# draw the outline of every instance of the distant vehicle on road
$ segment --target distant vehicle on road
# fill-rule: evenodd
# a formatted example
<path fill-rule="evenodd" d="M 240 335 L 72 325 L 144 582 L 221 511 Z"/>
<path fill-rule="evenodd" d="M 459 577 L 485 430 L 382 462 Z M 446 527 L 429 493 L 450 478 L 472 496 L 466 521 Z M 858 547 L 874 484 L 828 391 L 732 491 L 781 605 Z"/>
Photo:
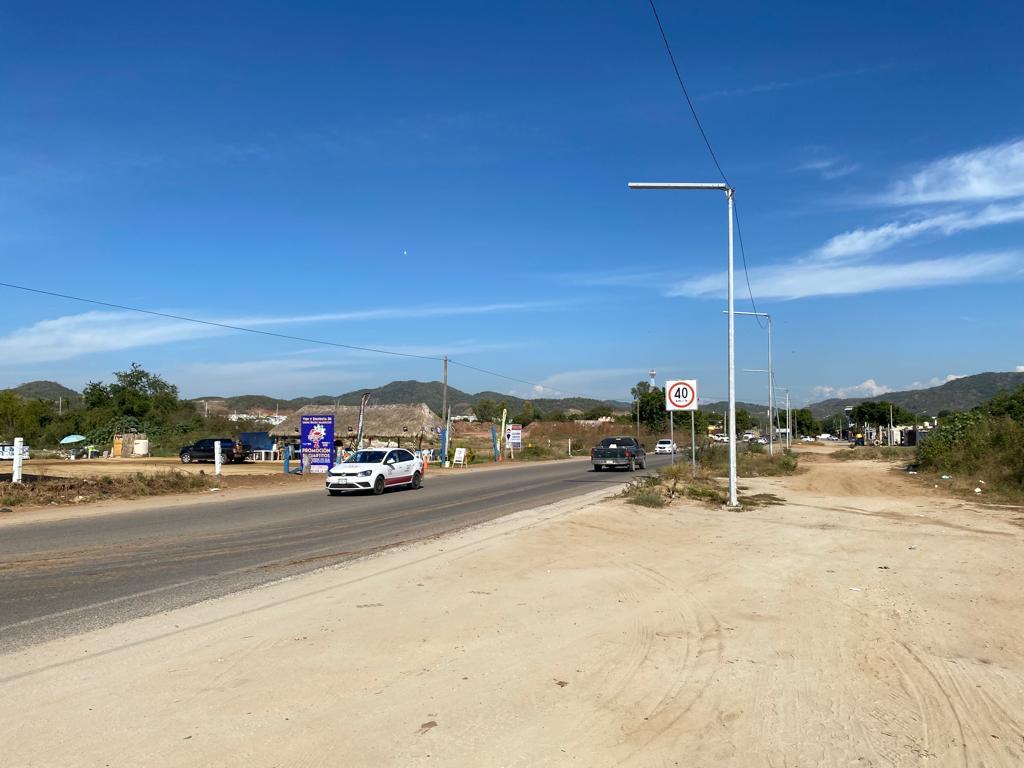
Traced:
<path fill-rule="evenodd" d="M 800 441 L 809 443 L 816 442 L 816 439 L 812 436 L 807 435 L 800 439 L 802 440 Z"/>
<path fill-rule="evenodd" d="M 642 469 L 646 468 L 646 455 L 644 447 L 633 438 L 623 436 L 605 438 L 595 447 L 591 451 L 591 459 L 595 471 L 600 471 L 604 469 L 624 468 L 634 472 L 638 467 Z"/>
<path fill-rule="evenodd" d="M 713 442 L 724 443 L 729 441 L 728 435 L 724 434 L 711 434 L 711 439 Z"/>
<path fill-rule="evenodd" d="M 659 439 L 655 447 L 655 454 L 674 454 L 678 450 L 676 445 L 671 439 Z"/>
<path fill-rule="evenodd" d="M 229 438 L 210 438 L 198 440 L 194 443 L 182 447 L 179 452 L 180 461 L 184 464 L 195 462 L 215 460 L 215 441 L 220 440 L 221 455 L 223 463 L 241 463 L 250 457 L 251 452 L 248 446 Z"/>
<path fill-rule="evenodd" d="M 337 464 L 328 471 L 325 487 L 331 496 L 339 496 L 343 491 L 362 490 L 370 490 L 376 495 L 382 494 L 386 488 L 405 485 L 415 489 L 421 487 L 423 475 L 423 461 L 405 449 L 367 449 L 356 451 L 345 461 Z"/>

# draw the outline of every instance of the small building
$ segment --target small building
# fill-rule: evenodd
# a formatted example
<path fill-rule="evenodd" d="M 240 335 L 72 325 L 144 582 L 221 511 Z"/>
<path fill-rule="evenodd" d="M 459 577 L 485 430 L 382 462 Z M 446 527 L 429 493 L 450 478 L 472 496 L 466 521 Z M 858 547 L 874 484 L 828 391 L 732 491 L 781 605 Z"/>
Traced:
<path fill-rule="evenodd" d="M 413 404 L 371 405 L 365 408 L 364 429 L 364 446 L 402 445 L 413 449 L 439 444 L 439 431 L 443 425 L 442 420 L 425 403 Z M 301 408 L 270 430 L 270 435 L 278 440 L 279 445 L 298 444 L 301 434 L 301 416 L 306 415 L 334 415 L 335 445 L 346 448 L 353 447 L 358 433 L 359 406 L 308 405 Z"/>

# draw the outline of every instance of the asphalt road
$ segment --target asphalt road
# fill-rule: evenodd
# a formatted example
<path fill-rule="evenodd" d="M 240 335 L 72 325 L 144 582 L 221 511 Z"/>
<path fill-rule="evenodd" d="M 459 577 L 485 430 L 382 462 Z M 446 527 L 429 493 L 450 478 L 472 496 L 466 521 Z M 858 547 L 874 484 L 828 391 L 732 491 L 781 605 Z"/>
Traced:
<path fill-rule="evenodd" d="M 511 467 L 427 479 L 420 490 L 394 489 L 381 496 L 351 495 L 330 498 L 323 489 L 220 502 L 170 506 L 148 501 L 136 511 L 0 527 L 0 651 L 7 651 L 179 607 L 348 559 L 389 546 L 420 539 L 627 481 L 631 476 L 624 472 L 593 472 L 585 461 L 567 461 Z M 648 457 L 649 468 L 667 464 L 667 457 Z"/>

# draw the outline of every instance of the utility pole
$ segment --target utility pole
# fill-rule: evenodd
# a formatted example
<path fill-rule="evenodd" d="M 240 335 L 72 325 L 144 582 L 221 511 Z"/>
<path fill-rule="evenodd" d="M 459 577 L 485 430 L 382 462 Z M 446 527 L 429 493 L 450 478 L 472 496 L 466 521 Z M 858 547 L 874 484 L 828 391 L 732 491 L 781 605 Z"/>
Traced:
<path fill-rule="evenodd" d="M 734 189 L 724 182 L 700 183 L 687 182 L 679 183 L 644 183 L 630 182 L 627 186 L 631 189 L 689 190 L 713 190 L 725 192 L 727 200 L 728 229 L 727 281 L 728 341 L 727 346 L 729 405 L 728 409 L 729 449 L 729 490 L 727 506 L 733 508 L 739 506 L 737 494 L 737 450 L 735 428 L 735 360 L 734 349 L 735 331 L 733 233 L 734 205 Z"/>
<path fill-rule="evenodd" d="M 448 411 L 448 358 L 446 354 L 443 359 L 443 381 L 442 404 L 442 419 L 446 418 L 446 415 Z"/>

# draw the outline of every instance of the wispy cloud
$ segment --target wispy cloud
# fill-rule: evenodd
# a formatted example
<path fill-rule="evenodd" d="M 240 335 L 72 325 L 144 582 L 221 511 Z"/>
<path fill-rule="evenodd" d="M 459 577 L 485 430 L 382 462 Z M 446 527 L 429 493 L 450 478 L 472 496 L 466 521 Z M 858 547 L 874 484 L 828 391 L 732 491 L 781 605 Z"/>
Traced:
<path fill-rule="evenodd" d="M 699 96 L 700 99 L 709 99 L 739 97 L 782 91 L 798 87 L 811 85 L 832 80 L 875 72 L 888 68 L 887 65 L 872 67 L 867 67 L 818 73 L 810 76 L 763 82 L 750 86 L 716 91 Z"/>
<path fill-rule="evenodd" d="M 373 375 L 366 371 L 356 370 L 336 357 L 323 355 L 297 358 L 290 356 L 241 361 L 192 363 L 168 372 L 172 379 L 184 382 L 184 394 L 189 397 L 208 396 L 231 396 L 245 393 L 253 382 L 258 382 L 259 393 L 282 397 L 309 396 L 326 393 L 338 394 L 351 387 L 352 382 L 364 382 Z"/>
<path fill-rule="evenodd" d="M 895 182 L 882 198 L 883 202 L 899 205 L 958 202 L 972 202 L 1024 196 L 1024 138 L 1019 138 L 1005 143 L 973 150 L 939 159 L 928 164 L 908 179 Z"/>
<path fill-rule="evenodd" d="M 66 360 L 91 354 L 163 345 L 236 333 L 230 329 L 130 312 L 116 311 L 91 311 L 37 322 L 0 336 L 0 368 L 36 363 Z M 313 315 L 231 318 L 203 318 L 231 326 L 267 329 L 295 324 L 312 324 L 324 322 L 462 316 L 538 309 L 549 305 L 538 303 L 520 303 L 465 306 L 391 308 Z M 361 341 L 350 337 L 339 341 L 407 354 L 437 356 L 444 354 L 457 355 L 511 347 L 511 342 L 480 342 L 473 340 L 459 340 L 447 345 L 439 344 L 420 345 L 410 344 L 394 346 Z"/>
<path fill-rule="evenodd" d="M 220 335 L 226 331 L 206 326 L 129 313 L 94 311 L 38 322 L 28 327 L 17 329 L 0 338 L 0 366 L 7 367 L 33 363 L 65 360 L 89 354 L 158 345 Z"/>
<path fill-rule="evenodd" d="M 635 384 L 642 377 L 635 368 L 612 368 L 575 370 L 556 373 L 540 381 L 543 390 L 533 392 L 538 396 L 558 396 L 576 393 L 589 393 L 598 398 L 597 392 L 614 393 L 606 396 L 621 398 L 628 396 L 629 387 Z"/>
<path fill-rule="evenodd" d="M 948 374 L 943 377 L 933 377 L 928 380 L 923 382 L 919 381 L 915 381 L 911 384 L 910 389 L 918 389 L 936 387 L 965 377 L 967 374 Z"/>
<path fill-rule="evenodd" d="M 960 211 L 930 216 L 903 222 L 891 222 L 875 228 L 859 228 L 833 237 L 812 253 L 813 257 L 828 260 L 847 259 L 877 253 L 900 243 L 930 232 L 936 232 L 947 236 L 960 232 L 1024 220 L 1024 200 L 1008 204 L 992 204 L 975 211 Z"/>
<path fill-rule="evenodd" d="M 823 157 L 804 162 L 798 166 L 797 170 L 817 172 L 824 180 L 832 180 L 848 176 L 861 168 L 859 164 L 847 161 L 840 157 Z"/>
<path fill-rule="evenodd" d="M 987 281 L 1011 277 L 1018 279 L 1024 274 L 1024 253 L 1017 251 L 978 253 L 959 256 L 919 260 L 903 263 L 840 264 L 810 263 L 750 269 L 750 278 L 753 291 L 758 298 L 796 299 L 814 296 L 842 295 Z M 725 295 L 726 276 L 719 273 L 679 283 L 668 291 L 668 295 L 701 298 L 719 298 Z"/>
<path fill-rule="evenodd" d="M 1024 365 L 1017 365 L 1015 369 L 1016 372 L 1024 373 Z"/>

